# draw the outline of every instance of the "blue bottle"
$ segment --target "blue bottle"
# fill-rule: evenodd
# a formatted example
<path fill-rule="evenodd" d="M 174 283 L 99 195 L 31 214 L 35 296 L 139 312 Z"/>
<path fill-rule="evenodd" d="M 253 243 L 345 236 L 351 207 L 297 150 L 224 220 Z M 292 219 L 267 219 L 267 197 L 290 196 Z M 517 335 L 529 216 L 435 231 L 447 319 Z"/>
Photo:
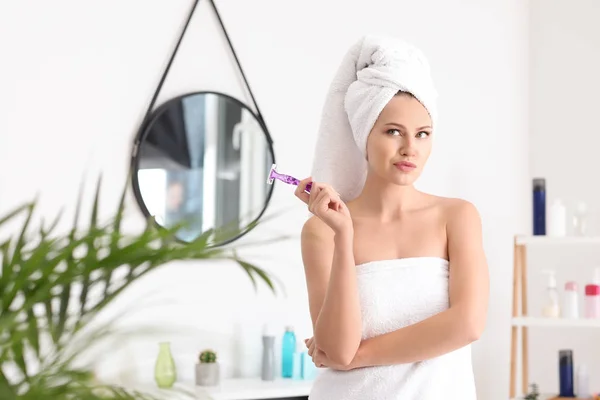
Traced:
<path fill-rule="evenodd" d="M 294 354 L 296 350 L 296 337 L 292 326 L 287 326 L 285 333 L 282 340 L 282 378 L 292 378 L 293 374 L 294 366 Z"/>
<path fill-rule="evenodd" d="M 305 346 L 301 343 L 297 343 L 297 347 L 295 352 L 293 356 L 293 368 L 292 379 L 297 380 L 301 380 L 303 376 L 303 365 L 302 365 Z"/>
<path fill-rule="evenodd" d="M 302 379 L 307 380 L 315 380 L 318 370 L 308 353 L 309 352 L 302 352 Z"/>
<path fill-rule="evenodd" d="M 533 181 L 533 235 L 546 235 L 546 183 L 544 178 L 534 178 Z"/>
<path fill-rule="evenodd" d="M 573 361 L 573 357 L 572 350 L 559 350 L 559 375 L 560 397 L 575 397 L 574 390 L 574 382 Z"/>

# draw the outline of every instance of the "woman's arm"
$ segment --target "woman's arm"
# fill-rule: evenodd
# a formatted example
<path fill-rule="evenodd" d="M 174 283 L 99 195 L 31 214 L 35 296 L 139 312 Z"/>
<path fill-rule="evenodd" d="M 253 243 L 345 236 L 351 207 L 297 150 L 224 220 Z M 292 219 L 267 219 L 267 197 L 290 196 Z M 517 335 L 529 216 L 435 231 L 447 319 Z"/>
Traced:
<path fill-rule="evenodd" d="M 465 346 L 479 338 L 484 329 L 488 302 L 489 282 L 487 263 L 483 248 L 481 221 L 476 208 L 468 202 L 460 201 L 448 210 L 447 231 L 450 266 L 449 291 L 450 303 L 449 309 L 413 325 L 363 341 L 354 359 L 348 367 L 353 368 L 381 365 L 389 365 L 415 362 L 437 357 Z"/>
<path fill-rule="evenodd" d="M 303 228 L 301 238 L 302 257 L 304 262 L 311 318 L 312 318 L 315 344 L 331 361 L 343 366 L 348 364 L 354 359 L 361 340 L 362 330 L 355 264 L 353 252 L 353 231 L 349 230 L 342 233 L 334 234 L 332 230 L 317 217 L 313 217 L 306 222 Z"/>

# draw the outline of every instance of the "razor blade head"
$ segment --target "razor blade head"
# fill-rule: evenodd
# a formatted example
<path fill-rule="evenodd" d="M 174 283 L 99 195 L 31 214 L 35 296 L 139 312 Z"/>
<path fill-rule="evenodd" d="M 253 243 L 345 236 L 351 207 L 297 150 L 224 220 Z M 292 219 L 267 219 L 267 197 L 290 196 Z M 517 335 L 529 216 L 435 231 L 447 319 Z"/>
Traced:
<path fill-rule="evenodd" d="M 273 184 L 274 181 L 277 175 L 276 168 L 277 167 L 276 164 L 272 164 L 268 177 L 267 182 L 269 184 Z"/>

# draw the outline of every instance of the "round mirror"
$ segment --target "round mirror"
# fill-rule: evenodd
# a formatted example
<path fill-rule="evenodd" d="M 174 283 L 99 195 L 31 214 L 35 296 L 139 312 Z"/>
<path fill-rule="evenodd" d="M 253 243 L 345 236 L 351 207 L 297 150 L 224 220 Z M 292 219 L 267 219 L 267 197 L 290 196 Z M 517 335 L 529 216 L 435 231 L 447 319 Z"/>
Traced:
<path fill-rule="evenodd" d="M 265 211 L 274 187 L 266 182 L 271 167 L 275 162 L 270 136 L 253 112 L 241 102 L 224 94 L 209 92 L 198 92 L 184 95 L 171 100 L 159 107 L 148 119 L 135 141 L 132 163 L 132 178 L 134 193 L 142 211 L 147 217 L 153 216 L 158 224 L 165 227 L 172 227 L 183 224 L 177 235 L 178 239 L 185 242 L 193 241 L 204 232 L 212 229 L 220 233 L 216 245 L 229 243 L 247 232 L 246 228 L 259 219 Z"/>

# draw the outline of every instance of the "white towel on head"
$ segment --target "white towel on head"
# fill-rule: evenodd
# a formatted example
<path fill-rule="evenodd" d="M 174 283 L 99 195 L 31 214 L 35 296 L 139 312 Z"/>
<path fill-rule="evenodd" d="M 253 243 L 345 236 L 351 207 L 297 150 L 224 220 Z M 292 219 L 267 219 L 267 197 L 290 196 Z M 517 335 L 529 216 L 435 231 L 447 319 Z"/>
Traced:
<path fill-rule="evenodd" d="M 434 125 L 437 118 L 436 103 L 437 93 L 430 75 L 430 68 L 427 60 L 419 49 L 401 40 L 393 38 L 367 35 L 353 45 L 345 55 L 329 89 L 322 113 L 311 175 L 314 181 L 330 184 L 340 194 L 343 201 L 347 202 L 357 197 L 363 188 L 367 173 L 366 148 L 367 138 L 382 110 L 398 91 L 409 92 L 422 103 L 429 113 Z"/>

